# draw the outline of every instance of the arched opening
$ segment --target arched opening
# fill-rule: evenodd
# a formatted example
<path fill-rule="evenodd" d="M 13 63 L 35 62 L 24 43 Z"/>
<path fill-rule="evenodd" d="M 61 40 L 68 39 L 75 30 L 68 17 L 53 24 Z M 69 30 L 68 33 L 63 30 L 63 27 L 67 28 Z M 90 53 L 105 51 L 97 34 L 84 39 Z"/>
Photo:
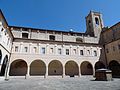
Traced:
<path fill-rule="evenodd" d="M 8 60 L 8 56 L 6 55 L 3 61 L 2 68 L 1 66 L 1 71 L 0 75 L 3 76 L 4 76 L 7 64 Z"/>
<path fill-rule="evenodd" d="M 79 68 L 77 63 L 73 61 L 68 61 L 65 65 L 65 75 L 74 76 L 75 75 L 79 75 Z"/>
<path fill-rule="evenodd" d="M 2 56 L 2 51 L 0 49 L 0 62 L 1 64 Z"/>
<path fill-rule="evenodd" d="M 46 66 L 44 62 L 40 60 L 36 60 L 32 62 L 30 66 L 30 75 L 33 76 L 31 75 L 36 76 L 40 75 L 39 76 L 45 75 L 46 71 Z"/>
<path fill-rule="evenodd" d="M 61 62 L 57 60 L 54 60 L 50 62 L 48 66 L 48 75 L 62 75 L 63 73 L 63 67 Z"/>
<path fill-rule="evenodd" d="M 96 25 L 99 25 L 99 19 L 96 17 L 95 19 Z"/>
<path fill-rule="evenodd" d="M 81 67 L 81 75 L 93 75 L 93 69 L 92 64 L 87 61 L 83 61 L 85 62 L 82 62 Z"/>
<path fill-rule="evenodd" d="M 98 69 L 105 68 L 105 66 L 101 61 L 97 61 L 99 62 L 96 62 L 95 66 L 95 70 Z"/>
<path fill-rule="evenodd" d="M 109 65 L 109 69 L 112 70 L 112 76 L 115 77 L 120 77 L 120 64 L 116 61 L 114 60 L 110 62 Z"/>
<path fill-rule="evenodd" d="M 25 76 L 27 73 L 27 64 L 24 60 L 18 59 L 20 60 L 16 60 L 11 63 L 9 75 L 12 76 Z"/>

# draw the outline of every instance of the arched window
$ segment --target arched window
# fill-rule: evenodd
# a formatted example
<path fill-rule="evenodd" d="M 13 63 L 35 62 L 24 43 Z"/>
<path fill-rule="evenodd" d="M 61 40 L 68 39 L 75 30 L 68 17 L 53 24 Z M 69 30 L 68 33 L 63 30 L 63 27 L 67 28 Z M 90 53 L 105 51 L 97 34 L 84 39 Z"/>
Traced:
<path fill-rule="evenodd" d="M 99 21 L 97 17 L 95 19 L 96 25 L 99 25 Z"/>

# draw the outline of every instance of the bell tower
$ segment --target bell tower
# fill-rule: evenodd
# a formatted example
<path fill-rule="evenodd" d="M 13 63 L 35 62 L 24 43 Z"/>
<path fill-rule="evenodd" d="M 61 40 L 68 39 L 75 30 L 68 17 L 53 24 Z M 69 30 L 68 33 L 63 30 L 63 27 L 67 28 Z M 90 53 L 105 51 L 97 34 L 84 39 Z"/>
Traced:
<path fill-rule="evenodd" d="M 87 26 L 86 34 L 90 34 L 88 35 L 93 36 L 99 38 L 100 36 L 101 31 L 104 26 L 103 22 L 102 15 L 101 13 L 97 12 L 90 11 L 90 12 L 86 18 L 86 28 Z"/>

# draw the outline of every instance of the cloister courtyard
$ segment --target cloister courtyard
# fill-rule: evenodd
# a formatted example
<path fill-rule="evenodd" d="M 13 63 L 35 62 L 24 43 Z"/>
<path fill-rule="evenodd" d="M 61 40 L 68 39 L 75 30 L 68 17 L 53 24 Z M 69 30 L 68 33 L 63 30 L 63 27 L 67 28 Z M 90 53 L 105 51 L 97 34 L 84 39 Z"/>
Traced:
<path fill-rule="evenodd" d="M 95 78 L 92 76 L 83 76 L 79 77 L 64 77 L 66 78 L 58 77 L 49 77 L 45 78 L 41 77 L 30 77 L 26 79 L 24 78 L 26 77 L 8 77 L 11 78 L 7 81 L 3 80 L 3 78 L 0 79 L 0 90 L 120 90 L 120 79 L 118 78 L 113 78 L 113 81 L 95 81 Z"/>

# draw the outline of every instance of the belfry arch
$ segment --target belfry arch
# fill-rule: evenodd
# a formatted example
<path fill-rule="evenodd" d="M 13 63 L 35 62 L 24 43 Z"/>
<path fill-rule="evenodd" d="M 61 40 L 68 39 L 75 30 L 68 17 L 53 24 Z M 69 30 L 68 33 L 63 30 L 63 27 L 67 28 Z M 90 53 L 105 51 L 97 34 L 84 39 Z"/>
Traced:
<path fill-rule="evenodd" d="M 80 67 L 81 71 L 81 75 L 93 75 L 93 68 L 91 63 L 87 61 L 83 61 L 85 62 L 82 62 Z"/>
<path fill-rule="evenodd" d="M 75 75 L 79 75 L 79 69 L 78 64 L 74 61 L 68 61 L 65 65 L 65 75 L 74 76 Z"/>
<path fill-rule="evenodd" d="M 61 62 L 57 60 L 54 60 L 50 62 L 48 66 L 48 75 L 62 75 L 63 73 L 63 66 Z"/>
<path fill-rule="evenodd" d="M 30 75 L 33 76 L 40 76 L 45 75 L 46 71 L 46 67 L 45 63 L 41 60 L 37 60 L 33 61 L 30 65 Z"/>
<path fill-rule="evenodd" d="M 12 76 L 25 76 L 27 73 L 27 65 L 26 61 L 22 60 L 23 59 L 20 59 L 13 61 L 10 66 L 10 70 L 9 75 Z"/>

